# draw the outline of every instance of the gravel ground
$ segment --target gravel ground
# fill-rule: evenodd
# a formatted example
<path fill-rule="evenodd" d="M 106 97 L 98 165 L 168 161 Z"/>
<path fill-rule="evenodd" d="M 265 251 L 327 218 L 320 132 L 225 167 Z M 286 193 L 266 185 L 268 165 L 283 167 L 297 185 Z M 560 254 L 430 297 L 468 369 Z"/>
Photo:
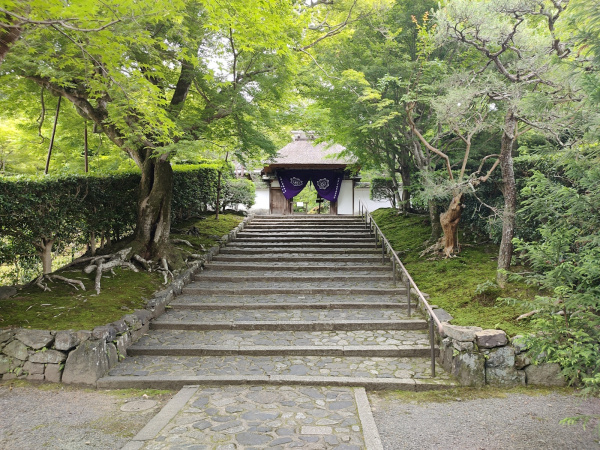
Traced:
<path fill-rule="evenodd" d="M 120 410 L 121 406 L 127 402 L 145 399 L 140 391 L 122 391 L 118 394 L 65 387 L 58 385 L 0 385 L 0 448 L 5 450 L 54 449 L 68 450 L 83 449 L 119 449 L 129 441 L 162 407 L 171 398 L 171 394 L 150 395 L 149 399 L 156 400 L 157 404 L 153 409 L 137 412 L 125 412 Z"/>
<path fill-rule="evenodd" d="M 554 393 L 547 395 L 527 395 L 520 393 L 508 393 L 505 397 L 443 402 L 425 401 L 427 394 L 407 398 L 394 392 L 381 392 L 369 393 L 375 419 L 385 450 L 418 449 L 486 450 L 499 449 L 571 449 L 584 450 L 600 448 L 600 440 L 594 423 L 584 431 L 580 425 L 568 426 L 558 425 L 561 419 L 579 414 L 600 414 L 600 399 L 583 400 L 578 396 Z M 16 385 L 0 385 L 0 449 L 23 450 L 44 448 L 65 450 L 84 449 L 119 449 L 147 423 L 175 393 L 150 394 L 150 399 L 157 401 L 157 406 L 146 411 L 126 412 L 120 409 L 125 403 L 143 399 L 143 391 L 94 391 L 54 385 L 29 385 L 20 383 Z"/>
<path fill-rule="evenodd" d="M 600 398 L 584 400 L 580 397 L 555 393 L 544 395 L 507 394 L 505 398 L 490 398 L 460 401 L 438 402 L 403 400 L 393 393 L 370 393 L 369 397 L 380 436 L 386 450 L 415 449 L 458 449 L 462 450 L 523 449 L 531 450 L 540 449 L 574 449 L 583 450 L 600 448 L 598 432 L 594 423 L 590 423 L 585 431 L 580 425 L 567 426 L 558 424 L 562 419 L 580 414 L 600 414 Z"/>

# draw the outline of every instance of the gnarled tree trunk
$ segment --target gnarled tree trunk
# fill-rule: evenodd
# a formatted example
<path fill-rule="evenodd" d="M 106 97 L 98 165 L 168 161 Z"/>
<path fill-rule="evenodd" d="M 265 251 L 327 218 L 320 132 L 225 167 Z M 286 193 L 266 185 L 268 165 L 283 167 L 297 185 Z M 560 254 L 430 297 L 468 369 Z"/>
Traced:
<path fill-rule="evenodd" d="M 462 203 L 463 194 L 462 193 L 453 197 L 447 211 L 440 215 L 440 223 L 444 233 L 444 253 L 447 258 L 451 256 L 455 248 L 458 248 L 458 243 L 457 236 L 458 228 L 464 206 Z"/>
<path fill-rule="evenodd" d="M 173 188 L 173 172 L 170 164 L 165 158 L 152 158 L 149 151 L 148 154 L 141 164 L 142 174 L 140 186 L 140 194 L 138 206 L 138 214 L 135 238 L 138 248 L 134 248 L 134 253 L 140 252 L 143 258 L 153 258 L 157 256 L 164 256 L 164 250 L 168 244 L 170 233 L 172 192 Z"/>
<path fill-rule="evenodd" d="M 502 236 L 498 258 L 498 270 L 509 270 L 513 252 L 513 245 L 512 240 L 514 236 L 517 203 L 516 196 L 516 187 L 513 164 L 512 153 L 517 134 L 518 119 L 516 118 L 514 110 L 510 109 L 507 113 L 505 119 L 504 129 L 501 140 L 500 166 L 502 175 L 502 190 L 504 198 L 504 209 L 502 219 Z M 503 288 L 507 278 L 505 274 L 498 272 L 497 277 L 497 283 Z"/>

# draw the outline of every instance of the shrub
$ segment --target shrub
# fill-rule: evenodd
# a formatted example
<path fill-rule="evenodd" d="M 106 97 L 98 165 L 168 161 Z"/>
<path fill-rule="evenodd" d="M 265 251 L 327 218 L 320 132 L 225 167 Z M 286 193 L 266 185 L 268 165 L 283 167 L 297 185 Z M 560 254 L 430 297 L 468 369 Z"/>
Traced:
<path fill-rule="evenodd" d="M 395 209 L 396 207 L 396 194 L 397 194 L 392 178 L 372 178 L 371 185 L 370 196 L 372 200 L 388 200 Z"/>
<path fill-rule="evenodd" d="M 240 203 L 249 209 L 255 202 L 255 186 L 252 181 L 245 179 L 229 179 L 224 182 L 222 196 L 221 207 L 223 211 L 229 206 L 234 207 Z"/>
<path fill-rule="evenodd" d="M 67 246 L 84 245 L 93 237 L 97 238 L 101 236 L 108 240 L 119 240 L 131 234 L 135 228 L 140 174 L 134 171 L 109 175 L 80 175 L 33 177 L 18 176 L 0 177 L 0 264 L 10 264 L 15 268 L 7 274 L 17 282 L 33 273 L 32 260 L 36 255 L 42 259 L 44 273 L 51 272 L 52 252 L 63 251 Z M 218 168 L 206 165 L 174 166 L 173 215 L 174 219 L 185 219 L 206 210 L 206 206 L 215 202 Z"/>

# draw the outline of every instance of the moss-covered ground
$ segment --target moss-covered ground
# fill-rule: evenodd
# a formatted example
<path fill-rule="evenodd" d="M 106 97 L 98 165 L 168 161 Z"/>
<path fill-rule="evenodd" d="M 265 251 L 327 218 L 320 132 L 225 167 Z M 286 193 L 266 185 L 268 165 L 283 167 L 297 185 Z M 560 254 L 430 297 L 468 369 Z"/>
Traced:
<path fill-rule="evenodd" d="M 431 402 L 436 403 L 457 402 L 481 399 L 498 398 L 505 398 L 510 394 L 523 394 L 533 397 L 554 394 L 573 395 L 577 393 L 572 387 L 555 387 L 521 386 L 509 388 L 505 387 L 483 386 L 485 387 L 463 387 L 452 389 L 445 389 L 416 392 L 412 391 L 379 391 L 375 394 L 381 397 L 405 402 L 421 404 Z"/>
<path fill-rule="evenodd" d="M 0 301 L 0 328 L 20 327 L 24 328 L 58 330 L 72 329 L 77 330 L 90 330 L 97 326 L 112 322 L 133 311 L 144 307 L 146 299 L 162 287 L 163 278 L 160 274 L 141 271 L 137 273 L 124 269 L 115 268 L 115 277 L 108 273 L 103 276 L 101 293 L 97 296 L 94 289 L 95 272 L 89 275 L 85 274 L 80 267 L 58 272 L 65 277 L 79 279 L 84 283 L 86 291 L 78 290 L 64 283 L 50 283 L 51 292 L 43 292 L 37 286 L 29 285 L 22 287 L 14 297 Z M 184 245 L 177 246 L 181 252 L 201 254 L 217 243 L 221 237 L 235 227 L 243 220 L 243 215 L 229 214 L 220 214 L 219 221 L 215 220 L 213 215 L 195 219 L 173 226 L 178 230 L 186 230 L 194 226 L 198 230 L 199 236 L 173 234 L 172 238 L 187 239 L 195 248 Z"/>
<path fill-rule="evenodd" d="M 503 290 L 493 284 L 496 277 L 498 246 L 487 243 L 478 243 L 471 241 L 461 233 L 460 240 L 463 249 L 455 258 L 439 259 L 430 256 L 420 257 L 420 253 L 427 247 L 431 231 L 429 219 L 423 216 L 401 216 L 393 209 L 380 209 L 373 212 L 373 217 L 398 254 L 421 291 L 428 293 L 431 297 L 430 302 L 444 309 L 454 316 L 453 324 L 479 326 L 483 328 L 501 329 L 511 336 L 529 331 L 528 320 L 517 322 L 515 318 L 527 311 L 517 306 L 504 304 L 496 299 L 506 297 L 522 299 L 532 299 L 535 294 L 533 289 L 523 284 L 509 283 Z M 485 283 L 487 288 L 482 289 Z"/>

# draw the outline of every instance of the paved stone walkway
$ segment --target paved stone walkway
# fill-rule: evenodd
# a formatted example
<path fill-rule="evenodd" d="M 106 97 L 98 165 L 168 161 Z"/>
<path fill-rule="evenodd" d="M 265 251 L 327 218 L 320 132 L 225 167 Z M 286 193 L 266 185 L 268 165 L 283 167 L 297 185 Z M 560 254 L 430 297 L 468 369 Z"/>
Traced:
<path fill-rule="evenodd" d="M 372 416 L 368 413 L 364 417 L 366 396 L 363 388 L 327 388 L 323 387 L 259 386 L 246 387 L 236 386 L 213 388 L 191 386 L 183 388 L 180 392 L 155 419 L 150 422 L 123 450 L 144 449 L 150 450 L 169 449 L 213 449 L 218 450 L 284 448 L 355 450 L 381 447 Z"/>
<path fill-rule="evenodd" d="M 183 290 L 183 294 L 172 301 L 166 314 L 153 322 L 149 333 L 128 349 L 128 357 L 97 383 L 99 388 L 177 388 L 181 390 L 170 404 L 126 447 L 153 449 L 171 448 L 220 449 L 298 448 L 382 449 L 364 389 L 401 389 L 416 390 L 439 389 L 454 384 L 440 369 L 435 380 L 430 377 L 430 349 L 426 322 L 413 311 L 412 318 L 408 314 L 405 286 L 392 280 L 391 268 L 358 218 L 346 217 L 290 218 L 258 217 Z"/>

